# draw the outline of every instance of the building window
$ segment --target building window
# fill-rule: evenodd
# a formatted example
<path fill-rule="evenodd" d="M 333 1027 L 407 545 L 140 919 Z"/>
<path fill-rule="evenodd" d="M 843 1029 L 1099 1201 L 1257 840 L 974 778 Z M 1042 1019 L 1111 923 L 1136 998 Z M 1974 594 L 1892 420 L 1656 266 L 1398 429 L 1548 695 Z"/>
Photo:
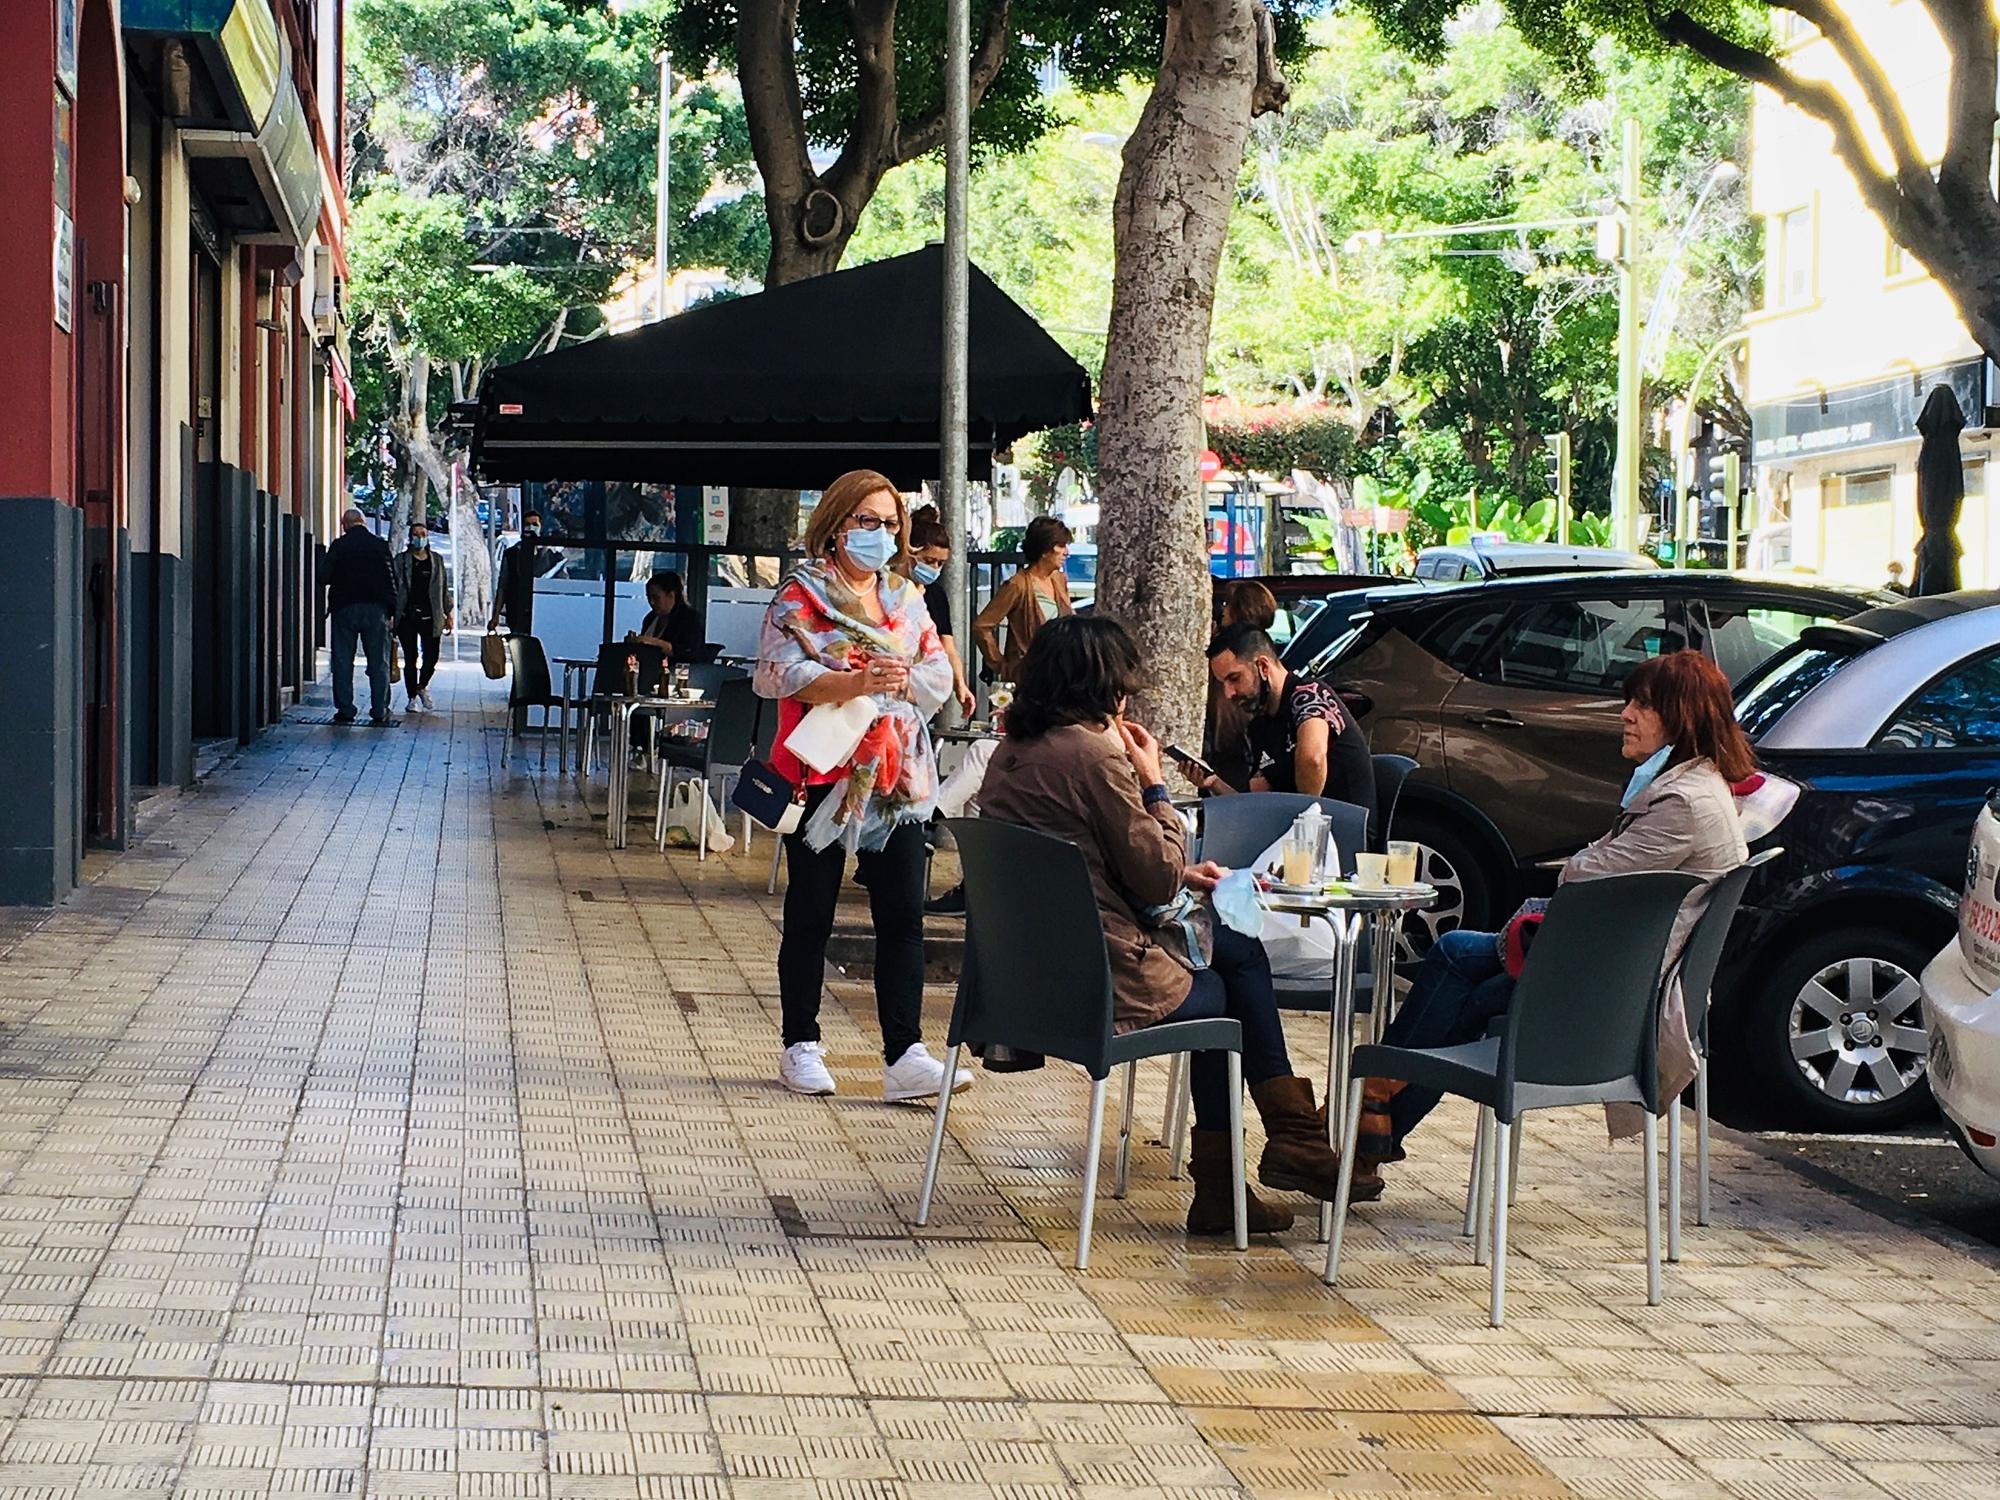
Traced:
<path fill-rule="evenodd" d="M 1815 282 L 1813 217 L 1810 207 L 1803 207 L 1774 216 L 1770 238 L 1770 301 L 1774 307 L 1800 306 L 1813 300 Z"/>
<path fill-rule="evenodd" d="M 1966 459 L 1962 465 L 1964 495 L 1966 500 L 1984 499 L 1985 494 L 1985 477 L 1987 461 L 1984 457 Z"/>
<path fill-rule="evenodd" d="M 1868 504 L 1888 502 L 1892 497 L 1894 469 L 1885 467 L 1827 475 L 1822 481 L 1822 504 L 1824 508 L 1840 508 Z"/>
<path fill-rule="evenodd" d="M 1885 241 L 1884 270 L 1885 278 L 1894 279 L 1903 276 L 1910 268 L 1904 247 L 1892 236 L 1886 236 Z"/>

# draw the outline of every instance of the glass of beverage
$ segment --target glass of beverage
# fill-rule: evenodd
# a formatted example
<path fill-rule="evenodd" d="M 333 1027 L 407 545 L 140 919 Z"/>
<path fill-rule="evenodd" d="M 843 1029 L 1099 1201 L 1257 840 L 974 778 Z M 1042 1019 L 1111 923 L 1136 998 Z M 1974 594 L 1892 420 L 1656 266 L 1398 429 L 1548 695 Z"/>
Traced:
<path fill-rule="evenodd" d="M 1379 888 L 1389 883 L 1387 874 L 1388 856 L 1382 854 L 1363 852 L 1355 855 L 1356 870 L 1354 884 L 1362 888 Z"/>
<path fill-rule="evenodd" d="M 1387 879 L 1390 884 L 1401 886 L 1417 884 L 1418 846 L 1414 841 L 1390 841 L 1387 846 Z"/>
<path fill-rule="evenodd" d="M 1288 886 L 1304 888 L 1313 882 L 1316 849 L 1294 830 L 1285 840 L 1282 849 L 1282 880 Z"/>

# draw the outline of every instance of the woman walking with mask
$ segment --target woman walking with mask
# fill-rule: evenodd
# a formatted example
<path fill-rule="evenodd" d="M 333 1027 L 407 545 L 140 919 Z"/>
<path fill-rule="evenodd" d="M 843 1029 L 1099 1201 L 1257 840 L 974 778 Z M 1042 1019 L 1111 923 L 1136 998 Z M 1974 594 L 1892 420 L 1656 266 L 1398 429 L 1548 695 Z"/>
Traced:
<path fill-rule="evenodd" d="M 442 633 L 453 628 L 454 603 L 448 571 L 430 549 L 428 528 L 422 520 L 410 523 L 407 549 L 393 557 L 391 565 L 398 602 L 396 633 L 402 659 L 407 712 L 416 713 L 436 708 L 428 688 L 437 666 Z"/>
<path fill-rule="evenodd" d="M 755 681 L 757 693 L 780 703 L 772 768 L 806 791 L 801 826 L 784 840 L 789 874 L 778 963 L 783 1022 L 780 1082 L 797 1093 L 832 1094 L 837 1086 L 824 1061 L 818 1021 L 825 955 L 848 850 L 855 851 L 865 874 L 876 938 L 875 990 L 882 1033 L 885 1101 L 933 1098 L 946 1083 L 946 1070 L 922 1043 L 924 825 L 934 808 L 938 774 L 926 724 L 952 691 L 951 667 L 918 588 L 894 569 L 907 561 L 907 515 L 901 495 L 883 475 L 866 470 L 845 474 L 823 493 L 802 540 L 807 558 L 778 591 L 764 618 Z M 811 708 L 870 699 L 875 716 L 845 764 L 815 772 L 785 749 L 786 740 Z M 949 1083 L 955 1089 L 972 1081 L 962 1070 Z"/>

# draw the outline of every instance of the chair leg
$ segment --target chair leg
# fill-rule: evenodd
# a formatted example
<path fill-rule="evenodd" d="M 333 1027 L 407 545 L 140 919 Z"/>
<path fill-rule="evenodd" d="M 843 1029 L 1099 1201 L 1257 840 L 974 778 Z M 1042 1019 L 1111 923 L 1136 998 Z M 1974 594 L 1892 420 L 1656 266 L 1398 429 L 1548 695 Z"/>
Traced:
<path fill-rule="evenodd" d="M 1481 1151 L 1485 1168 L 1479 1175 L 1474 1233 L 1474 1263 L 1481 1266 L 1489 1264 L 1492 1203 L 1492 1188 L 1497 1175 L 1493 1160 L 1496 1147 L 1495 1119 L 1492 1112 L 1482 1106 L 1480 1118 Z"/>
<path fill-rule="evenodd" d="M 1679 1263 L 1681 1256 L 1682 1183 L 1683 1165 L 1683 1113 L 1680 1099 L 1676 1098 L 1670 1103 L 1667 1117 L 1666 1260 L 1670 1263 Z"/>
<path fill-rule="evenodd" d="M 1181 1054 L 1178 1059 L 1179 1065 L 1173 1087 L 1171 1110 L 1172 1125 L 1167 1143 L 1172 1163 L 1170 1180 L 1180 1180 L 1187 1170 L 1188 1136 L 1191 1116 L 1191 1055 Z"/>
<path fill-rule="evenodd" d="M 1513 1206 L 1519 1187 L 1523 1131 L 1521 1127 L 1521 1120 L 1517 1119 L 1509 1134 L 1508 1191 L 1508 1206 Z"/>
<path fill-rule="evenodd" d="M 1231 1050 L 1227 1054 L 1230 1114 L 1233 1232 L 1234 1246 L 1241 1253 L 1249 1248 L 1247 1218 L 1247 1195 L 1243 1111 L 1243 1077 L 1240 1051 Z"/>
<path fill-rule="evenodd" d="M 1705 1227 L 1710 1224 L 1710 1149 L 1709 1060 L 1704 1056 L 1699 1061 L 1699 1070 L 1696 1080 L 1696 1224 Z"/>
<path fill-rule="evenodd" d="M 771 864 L 767 884 L 767 895 L 775 895 L 783 852 L 783 839 L 774 835 L 774 841 Z"/>
<path fill-rule="evenodd" d="M 1492 1327 L 1502 1327 L 1504 1320 L 1505 1272 L 1509 1206 L 1511 1194 L 1511 1146 L 1518 1138 L 1518 1122 L 1496 1121 L 1493 1156 L 1494 1183 L 1492 1193 L 1492 1251 L 1489 1320 Z"/>
<path fill-rule="evenodd" d="M 1475 1133 L 1467 1182 L 1462 1227 L 1462 1237 L 1471 1238 L 1475 1233 L 1482 1174 L 1489 1170 L 1484 1149 L 1483 1109 L 1476 1118 Z"/>
<path fill-rule="evenodd" d="M 1087 1135 L 1083 1192 L 1075 1266 L 1079 1272 L 1087 1270 L 1099 1171 L 1107 1079 L 1094 1079 L 1093 1083 Z"/>
<path fill-rule="evenodd" d="M 1160 1134 L 1161 1143 L 1171 1154 L 1172 1150 L 1176 1111 L 1178 1103 L 1181 1074 L 1187 1063 L 1187 1053 L 1175 1053 L 1168 1057 L 1168 1079 L 1163 1101 L 1163 1113 Z M 1170 1171 L 1170 1178 L 1177 1180 L 1181 1174 L 1176 1168 Z"/>
<path fill-rule="evenodd" d="M 948 1109 L 953 1090 L 947 1087 L 940 1090 L 921 1194 L 915 1221 L 919 1228 L 928 1224 L 945 1133 Z M 946 1066 L 946 1078 L 955 1078 L 963 1050 L 962 1043 L 952 1047 Z"/>
<path fill-rule="evenodd" d="M 698 827 L 698 862 L 705 862 L 708 849 L 708 839 L 709 785 L 705 777 L 698 779 L 699 790 Z"/>
<path fill-rule="evenodd" d="M 1658 1119 L 1649 1112 L 1645 1116 L 1643 1132 L 1646 1248 L 1647 1266 L 1647 1301 L 1649 1306 L 1659 1306 L 1661 1298 L 1659 1167 Z"/>
<path fill-rule="evenodd" d="M 1352 1151 L 1341 1152 L 1336 1194 L 1323 1277 L 1324 1283 L 1331 1286 L 1336 1283 L 1344 1235 L 1344 1228 L 1350 1204 L 1354 1156 Z M 1345 1140 L 1355 1140 L 1363 1098 L 1364 1080 L 1356 1079 L 1350 1083 L 1346 1105 L 1347 1118 Z"/>
<path fill-rule="evenodd" d="M 655 835 L 656 847 L 661 854 L 665 852 L 666 820 L 670 777 L 661 777 L 656 786 Z"/>
<path fill-rule="evenodd" d="M 540 769 L 545 772 L 547 760 L 547 745 L 549 725 L 549 707 L 544 703 L 542 711 L 541 729 L 540 733 L 539 762 Z"/>
<path fill-rule="evenodd" d="M 1113 1197 L 1121 1201 L 1127 1196 L 1132 1128 L 1134 1113 L 1137 1063 L 1126 1064 L 1123 1101 Z"/>

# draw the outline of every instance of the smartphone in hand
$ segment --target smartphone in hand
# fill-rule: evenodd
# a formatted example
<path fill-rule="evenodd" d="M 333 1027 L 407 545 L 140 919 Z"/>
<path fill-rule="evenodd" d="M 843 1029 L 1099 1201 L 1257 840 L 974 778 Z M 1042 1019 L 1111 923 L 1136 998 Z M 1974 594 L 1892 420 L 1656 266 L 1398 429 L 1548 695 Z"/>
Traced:
<path fill-rule="evenodd" d="M 1188 778 L 1198 786 L 1217 773 L 1198 756 L 1177 745 L 1164 746 L 1165 754 L 1176 762 Z"/>

